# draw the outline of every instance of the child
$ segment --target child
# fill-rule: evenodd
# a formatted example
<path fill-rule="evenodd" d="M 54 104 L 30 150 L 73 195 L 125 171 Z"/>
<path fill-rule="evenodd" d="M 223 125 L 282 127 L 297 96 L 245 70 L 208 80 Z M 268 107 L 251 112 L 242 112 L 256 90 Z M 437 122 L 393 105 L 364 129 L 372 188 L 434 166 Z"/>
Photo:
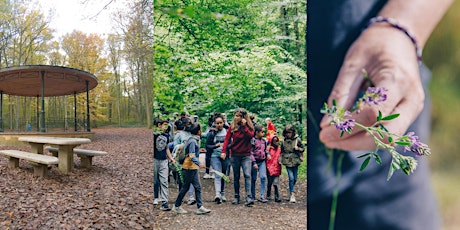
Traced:
<path fill-rule="evenodd" d="M 281 148 L 281 152 L 280 163 L 285 166 L 288 174 L 289 182 L 289 197 L 290 197 L 289 201 L 292 203 L 296 203 L 295 195 L 295 191 L 294 187 L 297 180 L 298 167 L 303 160 L 303 145 L 301 141 L 296 133 L 296 131 L 293 125 L 286 125 L 283 131 L 283 135 L 284 139 Z"/>
<path fill-rule="evenodd" d="M 251 173 L 251 192 L 252 198 L 254 201 L 256 196 L 255 193 L 255 186 L 257 179 L 257 174 L 259 171 L 260 181 L 260 196 L 259 201 L 263 203 L 267 203 L 267 199 L 265 198 L 266 180 L 267 179 L 266 172 L 266 165 L 265 160 L 271 158 L 267 151 L 267 146 L 268 146 L 267 142 L 264 138 L 265 134 L 265 130 L 263 126 L 259 125 L 254 126 L 255 135 L 252 139 L 252 143 L 251 158 L 253 167 Z"/>
<path fill-rule="evenodd" d="M 278 136 L 274 135 L 273 135 L 271 139 L 269 141 L 269 152 L 271 159 L 266 160 L 268 175 L 267 200 L 271 200 L 271 188 L 273 184 L 274 190 L 274 198 L 275 202 L 281 202 L 281 200 L 279 196 L 279 191 L 278 187 L 279 181 L 279 177 L 281 174 L 281 166 L 278 161 L 281 153 L 281 149 L 279 146 L 280 142 Z"/>
<path fill-rule="evenodd" d="M 186 130 L 188 130 L 192 123 L 191 119 L 184 114 L 180 119 L 175 122 L 175 124 L 178 130 L 177 134 L 174 137 L 174 148 L 172 154 L 175 159 L 178 152 L 182 151 L 182 148 L 184 148 L 187 141 L 191 136 L 190 132 Z M 188 200 L 187 204 L 192 205 L 196 203 L 193 193 L 193 186 L 191 185 L 188 191 Z M 180 191 L 182 187 L 182 183 L 180 179 L 177 180 L 179 189 Z"/>
<path fill-rule="evenodd" d="M 185 151 L 187 155 L 182 165 L 182 172 L 184 180 L 184 184 L 180 190 L 173 209 L 176 213 L 183 214 L 188 212 L 181 208 L 182 200 L 192 184 L 195 190 L 195 194 L 196 202 L 198 209 L 196 213 L 199 214 L 205 214 L 211 212 L 211 210 L 205 208 L 202 203 L 201 194 L 201 187 L 198 170 L 199 168 L 203 168 L 206 166 L 198 160 L 200 149 L 200 147 L 198 143 L 200 139 L 201 133 L 201 127 L 199 123 L 193 123 L 189 129 L 192 135 L 186 143 Z"/>
<path fill-rule="evenodd" d="M 174 163 L 175 161 L 170 152 L 168 148 L 168 141 L 169 135 L 165 132 L 168 127 L 168 121 L 156 120 L 156 126 L 157 130 L 154 133 L 153 151 L 154 159 L 154 183 L 160 183 L 160 197 L 162 204 L 159 210 L 167 211 L 171 210 L 168 205 L 168 186 L 169 170 L 168 159 Z"/>
<path fill-rule="evenodd" d="M 211 152 L 211 164 L 212 168 L 225 174 L 227 169 L 228 161 L 228 156 L 225 158 L 221 158 L 222 146 L 224 142 L 227 131 L 224 127 L 224 121 L 222 117 L 216 116 L 214 121 L 216 128 L 210 131 L 207 136 L 206 147 L 209 152 Z M 222 202 L 226 202 L 225 191 L 224 193 L 225 183 L 221 176 L 217 174 L 215 174 L 214 184 L 216 196 L 215 196 L 214 200 L 218 205 Z"/>

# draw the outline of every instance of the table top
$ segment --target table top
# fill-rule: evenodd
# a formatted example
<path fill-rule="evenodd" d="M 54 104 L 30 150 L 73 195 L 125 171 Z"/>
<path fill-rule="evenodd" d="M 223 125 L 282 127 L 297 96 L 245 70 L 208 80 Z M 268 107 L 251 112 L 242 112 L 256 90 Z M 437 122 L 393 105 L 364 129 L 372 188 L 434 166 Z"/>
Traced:
<path fill-rule="evenodd" d="M 23 137 L 19 137 L 18 140 L 21 141 L 32 143 L 48 144 L 63 145 L 77 145 L 89 143 L 91 142 L 91 140 L 87 138 L 64 138 L 60 137 L 40 136 L 25 136 Z"/>

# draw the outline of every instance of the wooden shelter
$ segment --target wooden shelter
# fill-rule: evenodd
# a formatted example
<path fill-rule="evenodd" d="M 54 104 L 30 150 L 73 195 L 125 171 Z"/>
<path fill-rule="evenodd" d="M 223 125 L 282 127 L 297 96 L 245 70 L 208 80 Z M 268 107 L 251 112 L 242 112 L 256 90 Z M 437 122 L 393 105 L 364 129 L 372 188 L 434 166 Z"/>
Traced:
<path fill-rule="evenodd" d="M 40 132 L 46 132 L 45 123 L 45 102 L 44 97 L 57 96 L 74 95 L 74 101 L 75 107 L 74 116 L 76 120 L 76 94 L 86 92 L 86 111 L 87 117 L 86 128 L 89 133 L 90 131 L 89 91 L 97 86 L 98 82 L 97 78 L 92 74 L 82 70 L 61 66 L 39 65 L 28 65 L 24 66 L 11 67 L 0 69 L 0 132 L 3 132 L 3 115 L 2 111 L 3 99 L 3 94 L 30 97 L 37 97 L 37 110 L 39 97 L 41 97 L 41 104 L 38 123 Z M 75 132 L 77 128 L 75 124 Z"/>

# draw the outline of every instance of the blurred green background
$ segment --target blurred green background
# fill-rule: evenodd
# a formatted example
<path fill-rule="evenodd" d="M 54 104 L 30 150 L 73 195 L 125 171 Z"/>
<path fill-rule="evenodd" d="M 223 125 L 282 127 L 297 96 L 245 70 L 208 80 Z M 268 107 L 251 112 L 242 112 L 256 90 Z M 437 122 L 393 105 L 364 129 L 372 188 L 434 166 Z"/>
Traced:
<path fill-rule="evenodd" d="M 432 170 L 432 174 L 431 181 L 434 186 L 438 199 L 443 218 L 443 229 L 451 230 L 460 228 L 460 218 L 454 218 L 460 216 L 460 180 L 457 175 L 460 175 L 460 156 L 457 147 L 459 139 L 460 122 L 456 121 L 460 116 L 460 30 L 458 30 L 460 22 L 460 1 L 455 1 L 448 12 L 435 30 L 424 48 L 424 53 L 423 57 L 426 64 L 432 71 L 432 79 L 430 90 L 433 105 L 432 110 L 432 135 L 429 143 L 433 153 L 429 157 Z"/>

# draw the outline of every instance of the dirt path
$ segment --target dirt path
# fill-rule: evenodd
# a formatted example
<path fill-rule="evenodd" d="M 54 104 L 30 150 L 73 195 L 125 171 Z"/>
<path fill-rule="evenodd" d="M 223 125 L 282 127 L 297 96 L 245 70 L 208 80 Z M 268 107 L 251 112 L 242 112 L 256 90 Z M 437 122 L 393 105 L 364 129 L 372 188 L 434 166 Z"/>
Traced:
<path fill-rule="evenodd" d="M 102 128 L 93 130 L 96 134 L 96 139 L 89 144 L 79 146 L 83 148 L 99 150 L 110 152 L 108 156 L 94 158 L 94 166 L 90 169 L 78 168 L 79 162 L 75 157 L 76 169 L 67 175 L 59 172 L 55 166 L 50 170 L 48 178 L 37 178 L 33 176 L 33 169 L 27 162 L 20 160 L 20 169 L 12 170 L 7 168 L 7 159 L 0 156 L 0 229 L 162 229 L 306 229 L 306 201 L 304 196 L 298 196 L 298 203 L 290 204 L 285 200 L 280 204 L 272 202 L 266 203 L 256 203 L 254 207 L 248 208 L 243 205 L 232 205 L 228 202 L 218 205 L 212 202 L 214 195 L 212 180 L 202 178 L 204 205 L 213 211 L 208 215 L 200 216 L 192 214 L 178 215 L 172 212 L 163 212 L 153 205 L 152 160 L 152 131 L 144 128 Z M 177 188 L 170 186 L 170 201 L 171 207 L 177 195 Z M 29 147 L 0 146 L 1 149 L 13 149 L 30 150 Z M 233 186 L 229 183 L 226 188 L 229 201 L 233 194 Z M 300 194 L 306 194 L 304 181 L 297 185 Z M 282 177 L 282 194 L 286 194 L 287 178 Z M 193 212 L 197 207 L 184 204 L 184 208 Z"/>

